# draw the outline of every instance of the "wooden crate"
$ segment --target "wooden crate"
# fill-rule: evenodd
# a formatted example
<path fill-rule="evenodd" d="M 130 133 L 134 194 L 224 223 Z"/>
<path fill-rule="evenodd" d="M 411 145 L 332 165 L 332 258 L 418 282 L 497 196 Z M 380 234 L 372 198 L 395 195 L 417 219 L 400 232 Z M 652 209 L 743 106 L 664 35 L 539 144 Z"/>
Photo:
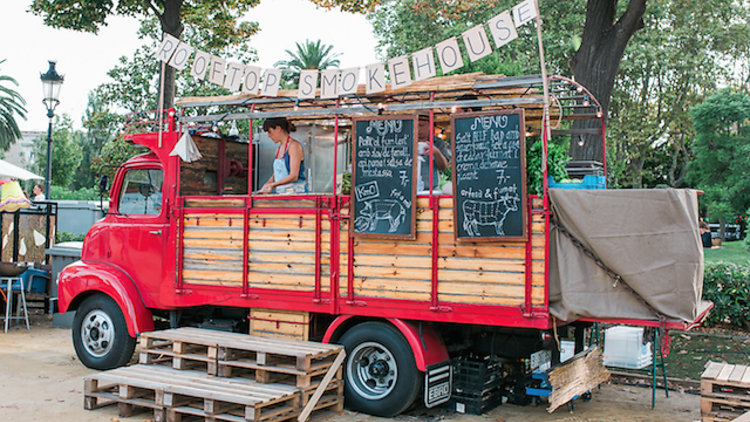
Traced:
<path fill-rule="evenodd" d="M 743 365 L 732 365 L 725 363 L 710 362 L 701 378 L 701 413 L 703 421 L 731 421 L 750 411 L 750 368 Z"/>
<path fill-rule="evenodd" d="M 154 420 L 180 421 L 183 415 L 197 416 L 209 420 L 272 422 L 289 420 L 299 415 L 301 407 L 300 394 L 296 388 L 290 386 L 271 384 L 262 384 L 248 379 L 228 379 L 211 376 L 199 371 L 181 370 L 155 365 L 137 365 L 115 369 L 85 377 L 85 409 L 93 409 L 117 402 L 123 416 L 131 416 L 135 407 L 154 409 Z M 123 408 L 127 413 L 123 414 Z"/>
<path fill-rule="evenodd" d="M 309 312 L 303 312 L 287 310 L 278 310 L 254 308 L 250 310 L 250 329 L 249 334 L 255 336 L 265 336 L 285 338 L 304 341 L 309 341 L 309 330 L 310 316 Z"/>

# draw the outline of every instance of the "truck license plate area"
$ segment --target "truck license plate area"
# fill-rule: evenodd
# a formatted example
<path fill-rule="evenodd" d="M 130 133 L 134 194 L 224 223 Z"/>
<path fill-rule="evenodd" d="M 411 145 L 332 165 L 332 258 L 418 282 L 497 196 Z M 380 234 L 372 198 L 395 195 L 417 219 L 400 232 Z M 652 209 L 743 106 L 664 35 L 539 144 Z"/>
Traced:
<path fill-rule="evenodd" d="M 428 409 L 442 403 L 446 402 L 451 398 L 452 384 L 452 369 L 449 361 L 445 361 L 427 367 L 425 374 L 424 403 Z"/>

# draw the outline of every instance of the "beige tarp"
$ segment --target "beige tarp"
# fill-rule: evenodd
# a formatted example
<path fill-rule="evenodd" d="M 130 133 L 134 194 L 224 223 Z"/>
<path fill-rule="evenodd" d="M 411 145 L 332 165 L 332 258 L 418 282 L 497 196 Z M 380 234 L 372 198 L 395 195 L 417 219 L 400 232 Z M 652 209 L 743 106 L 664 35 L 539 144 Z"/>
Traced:
<path fill-rule="evenodd" d="M 575 237 L 595 253 L 606 266 L 619 275 L 652 306 L 671 320 L 694 321 L 700 312 L 703 280 L 703 252 L 698 225 L 697 191 L 670 189 L 638 190 L 578 190 L 550 189 L 550 195 L 554 216 Z M 550 314 L 561 320 L 570 321 L 583 317 L 640 319 L 655 320 L 656 316 L 621 286 L 613 287 L 613 280 L 566 237 L 552 228 L 550 238 Z"/>

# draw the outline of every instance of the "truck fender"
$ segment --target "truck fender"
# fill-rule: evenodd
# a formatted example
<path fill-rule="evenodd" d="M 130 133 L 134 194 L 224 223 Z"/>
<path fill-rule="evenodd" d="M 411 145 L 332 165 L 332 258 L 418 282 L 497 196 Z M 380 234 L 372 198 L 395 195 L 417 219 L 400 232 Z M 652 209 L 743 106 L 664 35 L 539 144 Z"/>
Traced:
<path fill-rule="evenodd" d="M 446 348 L 436 328 L 432 322 L 422 321 L 404 320 L 396 318 L 387 318 L 386 320 L 392 324 L 402 333 L 408 342 L 414 354 L 417 367 L 420 371 L 425 372 L 427 367 L 430 365 L 448 360 L 449 356 Z M 337 341 L 352 324 L 345 324 L 351 319 L 356 316 L 351 315 L 343 315 L 338 317 L 329 325 L 323 338 L 323 343 L 329 343 L 333 341 Z"/>
<path fill-rule="evenodd" d="M 61 312 L 65 312 L 78 306 L 84 297 L 95 292 L 103 293 L 113 299 L 122 311 L 126 321 L 129 335 L 133 337 L 140 333 L 154 330 L 153 316 L 151 311 L 147 309 L 139 292 L 132 279 L 119 269 L 105 263 L 76 261 L 63 269 L 58 278 L 58 307 Z"/>

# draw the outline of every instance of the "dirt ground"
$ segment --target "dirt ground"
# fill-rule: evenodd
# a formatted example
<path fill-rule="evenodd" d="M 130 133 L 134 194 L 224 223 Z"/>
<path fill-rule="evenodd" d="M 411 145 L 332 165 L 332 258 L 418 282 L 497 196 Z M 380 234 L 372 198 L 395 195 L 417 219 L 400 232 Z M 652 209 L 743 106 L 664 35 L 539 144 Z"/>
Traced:
<path fill-rule="evenodd" d="M 77 360 L 72 344 L 70 329 L 52 327 L 46 320 L 38 320 L 30 331 L 13 327 L 6 335 L 0 331 L 0 421 L 111 422 L 149 421 L 153 416 L 146 412 L 127 418 L 119 418 L 115 405 L 90 412 L 83 409 L 83 377 L 93 372 Z M 462 415 L 442 410 L 417 409 L 408 414 L 399 416 L 395 419 L 408 422 L 416 422 L 440 420 L 455 422 L 518 422 L 538 421 L 581 422 L 585 421 L 608 422 L 655 422 L 700 421 L 700 396 L 672 391 L 667 399 L 662 391 L 657 391 L 656 409 L 651 409 L 651 389 L 610 384 L 594 391 L 592 400 L 586 403 L 577 401 L 573 413 L 563 407 L 548 415 L 543 405 L 521 407 L 505 403 L 483 416 Z M 327 422 L 378 422 L 385 419 L 345 411 L 328 419 Z"/>

